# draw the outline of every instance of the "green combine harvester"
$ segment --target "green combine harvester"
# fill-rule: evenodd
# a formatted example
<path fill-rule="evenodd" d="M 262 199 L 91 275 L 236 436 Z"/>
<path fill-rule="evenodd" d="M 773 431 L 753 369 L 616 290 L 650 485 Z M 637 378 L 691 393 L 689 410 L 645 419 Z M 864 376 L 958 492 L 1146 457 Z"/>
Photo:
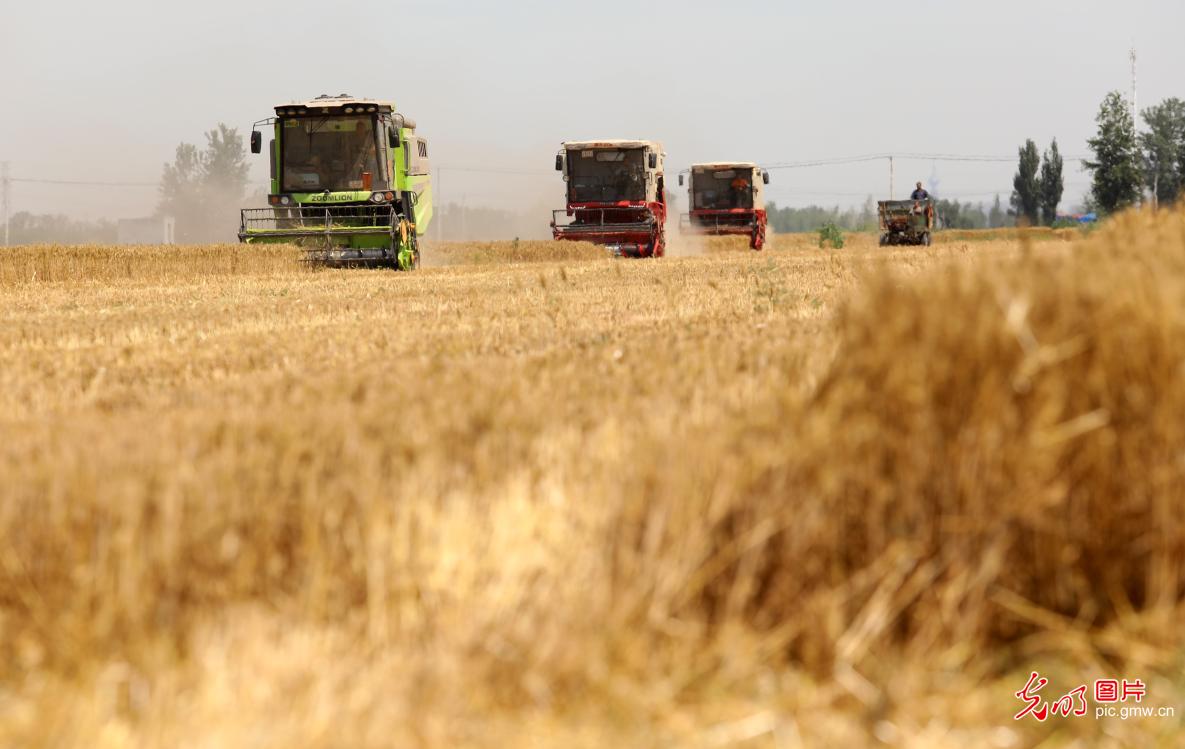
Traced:
<path fill-rule="evenodd" d="M 336 267 L 391 267 L 406 271 L 419 267 L 418 238 L 426 233 L 433 214 L 427 141 L 415 133 L 416 123 L 396 111 L 392 103 L 341 95 L 322 95 L 310 101 L 275 106 L 275 117 L 256 122 L 251 133 L 251 153 L 262 153 L 261 126 L 272 126 L 270 207 L 242 209 L 239 238 L 242 243 L 290 243 L 305 247 L 309 261 Z"/>

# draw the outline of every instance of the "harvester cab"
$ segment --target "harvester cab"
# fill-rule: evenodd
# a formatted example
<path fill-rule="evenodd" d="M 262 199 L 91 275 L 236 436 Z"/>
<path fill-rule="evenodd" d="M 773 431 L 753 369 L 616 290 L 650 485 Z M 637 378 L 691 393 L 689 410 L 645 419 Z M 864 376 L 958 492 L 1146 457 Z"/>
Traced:
<path fill-rule="evenodd" d="M 607 141 L 565 142 L 556 157 L 556 169 L 563 173 L 566 184 L 566 208 L 554 211 L 551 226 L 555 240 L 585 241 L 606 246 L 613 255 L 635 257 L 662 257 L 665 251 L 665 225 L 667 210 L 664 179 L 664 154 L 662 144 L 652 141 L 611 140 Z"/>
<path fill-rule="evenodd" d="M 934 227 L 935 211 L 934 203 L 931 199 L 919 200 L 881 201 L 877 204 L 881 234 L 880 239 L 880 246 L 899 245 L 930 246 L 932 239 L 932 232 Z"/>
<path fill-rule="evenodd" d="M 322 95 L 313 100 L 275 106 L 275 116 L 256 123 L 251 134 L 251 151 L 260 154 L 264 145 L 259 126 L 271 127 L 269 208 L 242 209 L 239 238 L 242 243 L 295 243 L 305 248 L 308 260 L 334 266 L 392 267 L 408 271 L 419 266 L 418 238 L 426 233 L 433 214 L 427 141 L 416 134 L 416 123 L 396 111 L 392 103 L 341 95 Z"/>
<path fill-rule="evenodd" d="M 740 235 L 749 237 L 751 250 L 761 250 L 765 246 L 768 220 L 765 204 L 764 187 L 770 183 L 769 173 L 753 162 L 717 162 L 693 165 L 686 174 L 680 174 L 679 182 L 682 187 L 687 176 L 689 213 L 681 217 L 680 227 L 691 232 L 711 235 Z"/>

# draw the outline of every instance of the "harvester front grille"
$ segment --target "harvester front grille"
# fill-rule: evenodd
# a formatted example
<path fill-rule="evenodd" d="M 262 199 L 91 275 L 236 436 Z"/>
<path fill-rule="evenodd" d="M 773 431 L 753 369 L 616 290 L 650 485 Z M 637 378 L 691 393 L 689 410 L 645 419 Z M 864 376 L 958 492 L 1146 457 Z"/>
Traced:
<path fill-rule="evenodd" d="M 757 215 L 753 212 L 738 213 L 726 212 L 713 212 L 711 213 L 693 213 L 688 216 L 687 224 L 692 228 L 704 231 L 725 231 L 735 229 L 750 230 L 757 224 Z"/>
<path fill-rule="evenodd" d="M 630 207 L 580 208 L 553 210 L 553 228 L 564 234 L 608 234 L 652 231 L 656 225 L 654 214 L 647 208 Z"/>

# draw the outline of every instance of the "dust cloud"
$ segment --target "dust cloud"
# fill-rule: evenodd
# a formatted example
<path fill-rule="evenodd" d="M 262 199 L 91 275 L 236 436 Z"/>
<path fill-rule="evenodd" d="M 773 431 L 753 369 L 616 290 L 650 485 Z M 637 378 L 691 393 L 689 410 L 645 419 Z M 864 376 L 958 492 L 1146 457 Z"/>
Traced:
<path fill-rule="evenodd" d="M 705 236 L 693 232 L 688 228 L 680 229 L 680 214 L 676 212 L 668 215 L 666 227 L 666 255 L 672 257 L 689 257 L 702 255 L 707 252 L 707 241 Z"/>

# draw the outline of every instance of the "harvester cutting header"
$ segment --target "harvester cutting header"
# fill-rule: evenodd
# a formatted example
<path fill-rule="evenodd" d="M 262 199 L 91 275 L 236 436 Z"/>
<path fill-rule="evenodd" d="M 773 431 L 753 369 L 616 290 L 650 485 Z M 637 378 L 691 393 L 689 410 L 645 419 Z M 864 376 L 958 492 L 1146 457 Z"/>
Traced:
<path fill-rule="evenodd" d="M 661 144 L 653 141 L 607 140 L 597 141 L 565 142 L 556 157 L 555 169 L 563 173 L 567 186 L 566 208 L 554 211 L 551 225 L 555 239 L 585 241 L 606 246 L 613 254 L 634 257 L 662 257 L 665 251 L 665 225 L 667 210 L 664 180 L 664 152 Z"/>
<path fill-rule="evenodd" d="M 764 186 L 770 183 L 769 173 L 753 162 L 716 162 L 693 165 L 690 169 L 688 183 L 690 212 L 681 221 L 681 225 L 694 232 L 712 235 L 742 235 L 750 237 L 750 248 L 760 251 L 765 245 L 767 229 L 767 214 L 764 199 Z M 684 184 L 684 174 L 679 176 L 680 187 Z"/>
<path fill-rule="evenodd" d="M 416 134 L 416 123 L 397 111 L 392 103 L 343 95 L 275 106 L 275 117 L 257 122 L 255 127 L 273 125 L 273 139 L 269 145 L 271 182 L 268 207 L 242 210 L 239 240 L 246 243 L 297 243 L 307 248 L 311 259 L 335 265 L 394 266 L 408 271 L 419 264 L 418 236 L 425 234 L 432 215 L 427 141 Z M 253 128 L 250 147 L 254 154 L 262 151 L 262 134 Z"/>

